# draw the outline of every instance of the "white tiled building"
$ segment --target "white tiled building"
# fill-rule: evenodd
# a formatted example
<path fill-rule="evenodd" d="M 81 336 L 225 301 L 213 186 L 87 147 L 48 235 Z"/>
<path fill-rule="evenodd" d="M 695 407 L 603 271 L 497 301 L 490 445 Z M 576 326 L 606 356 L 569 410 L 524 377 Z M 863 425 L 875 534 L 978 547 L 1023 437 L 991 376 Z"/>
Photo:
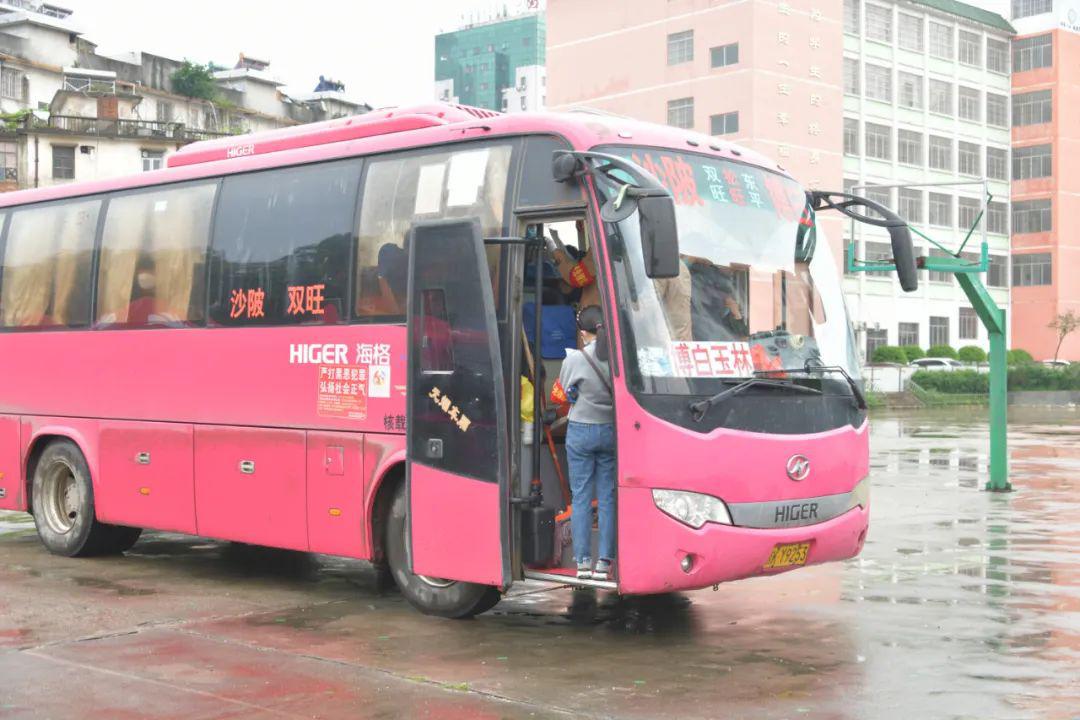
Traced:
<path fill-rule="evenodd" d="M 986 178 L 992 198 L 983 217 L 991 256 L 990 272 L 982 277 L 998 305 L 1008 309 L 1010 93 L 1010 26 L 1001 16 L 952 0 L 844 0 L 844 186 L 869 188 L 856 191 L 890 206 L 923 232 L 950 248 L 958 248 L 981 209 L 983 192 L 978 182 Z M 845 292 L 861 348 L 868 358 L 877 345 L 977 345 L 988 349 L 988 337 L 952 275 L 922 271 L 918 291 L 904 294 L 893 275 L 861 272 L 845 275 Z M 856 257 L 867 260 L 891 257 L 887 233 L 861 225 L 854 230 L 858 245 Z M 945 185 L 885 189 L 874 185 L 976 182 L 962 187 Z M 977 254 L 983 236 L 981 223 L 964 250 Z M 940 252 L 916 235 L 917 255 L 933 255 Z"/>

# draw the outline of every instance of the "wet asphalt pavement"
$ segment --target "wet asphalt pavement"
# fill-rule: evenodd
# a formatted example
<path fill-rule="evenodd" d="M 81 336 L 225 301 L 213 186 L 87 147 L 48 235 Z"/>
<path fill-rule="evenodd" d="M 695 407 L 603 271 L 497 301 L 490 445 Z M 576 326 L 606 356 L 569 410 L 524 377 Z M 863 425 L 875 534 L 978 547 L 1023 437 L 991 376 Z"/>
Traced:
<path fill-rule="evenodd" d="M 39 546 L 28 516 L 0 512 L 0 718 L 517 718 L 521 717 L 838 718 L 1080 718 L 1080 411 L 1010 408 L 1013 494 L 984 493 L 988 455 L 985 411 L 970 409 L 874 416 L 872 525 L 864 553 L 854 560 L 687 594 L 638 599 L 522 584 L 494 610 L 472 621 L 448 621 L 418 615 L 395 593 L 377 588 L 373 572 L 363 563 L 150 533 L 125 557 L 74 561 L 49 555 Z"/>

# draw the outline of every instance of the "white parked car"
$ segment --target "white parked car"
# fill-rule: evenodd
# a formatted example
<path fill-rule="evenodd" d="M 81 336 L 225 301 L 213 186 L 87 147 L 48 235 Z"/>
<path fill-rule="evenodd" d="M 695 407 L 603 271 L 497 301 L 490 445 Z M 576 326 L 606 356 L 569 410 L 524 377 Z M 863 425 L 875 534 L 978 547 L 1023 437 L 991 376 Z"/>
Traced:
<path fill-rule="evenodd" d="M 1045 359 L 1041 361 L 1043 365 L 1060 369 L 1068 367 L 1071 362 L 1063 360 Z"/>
<path fill-rule="evenodd" d="M 912 361 L 909 365 L 915 368 L 925 370 L 951 371 L 965 368 L 963 364 L 958 360 L 947 358 L 922 358 Z"/>

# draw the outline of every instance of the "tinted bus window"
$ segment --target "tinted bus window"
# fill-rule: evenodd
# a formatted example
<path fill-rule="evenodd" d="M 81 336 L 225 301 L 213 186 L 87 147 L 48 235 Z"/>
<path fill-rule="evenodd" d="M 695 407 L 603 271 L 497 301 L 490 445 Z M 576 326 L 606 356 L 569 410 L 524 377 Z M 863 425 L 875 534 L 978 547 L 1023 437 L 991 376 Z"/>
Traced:
<path fill-rule="evenodd" d="M 415 221 L 448 218 L 477 217 L 485 236 L 505 235 L 505 202 L 512 145 L 465 146 L 452 151 L 392 156 L 370 162 L 365 178 L 361 212 L 356 272 L 356 290 L 355 313 L 362 318 L 404 319 L 406 303 L 407 263 L 406 233 Z M 489 263 L 494 281 L 498 271 L 499 248 L 489 248 Z"/>
<path fill-rule="evenodd" d="M 191 326 L 201 324 L 204 318 L 205 290 L 205 261 L 211 215 L 217 182 L 195 184 L 110 197 L 103 231 L 98 286 L 97 327 Z"/>
<path fill-rule="evenodd" d="M 359 161 L 345 161 L 226 177 L 216 217 L 211 256 L 211 322 L 221 325 L 271 325 L 305 323 L 332 323 L 344 320 L 349 262 L 360 168 Z"/>
<path fill-rule="evenodd" d="M 5 327 L 44 327 L 53 326 L 74 327 L 85 326 L 89 323 L 92 283 L 92 257 L 101 201 L 96 199 L 49 204 L 20 209 L 12 213 L 3 260 L 2 291 L 0 295 L 0 313 Z"/>

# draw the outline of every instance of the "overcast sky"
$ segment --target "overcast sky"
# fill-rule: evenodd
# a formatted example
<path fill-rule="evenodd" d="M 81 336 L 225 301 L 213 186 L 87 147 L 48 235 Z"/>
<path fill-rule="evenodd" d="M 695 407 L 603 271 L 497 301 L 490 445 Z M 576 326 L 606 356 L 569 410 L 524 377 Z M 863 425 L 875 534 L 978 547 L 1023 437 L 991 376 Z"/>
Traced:
<path fill-rule="evenodd" d="M 234 66 L 239 52 L 270 61 L 269 71 L 293 90 L 312 91 L 320 74 L 345 82 L 347 96 L 375 107 L 428 101 L 433 98 L 434 34 L 458 28 L 464 20 L 488 18 L 505 8 L 513 12 L 525 6 L 525 0 L 324 0 L 300 2 L 246 2 L 239 0 L 186 0 L 166 3 L 159 0 L 58 0 L 58 4 L 74 10 L 71 20 L 103 51 L 142 50 L 174 58 Z"/>

